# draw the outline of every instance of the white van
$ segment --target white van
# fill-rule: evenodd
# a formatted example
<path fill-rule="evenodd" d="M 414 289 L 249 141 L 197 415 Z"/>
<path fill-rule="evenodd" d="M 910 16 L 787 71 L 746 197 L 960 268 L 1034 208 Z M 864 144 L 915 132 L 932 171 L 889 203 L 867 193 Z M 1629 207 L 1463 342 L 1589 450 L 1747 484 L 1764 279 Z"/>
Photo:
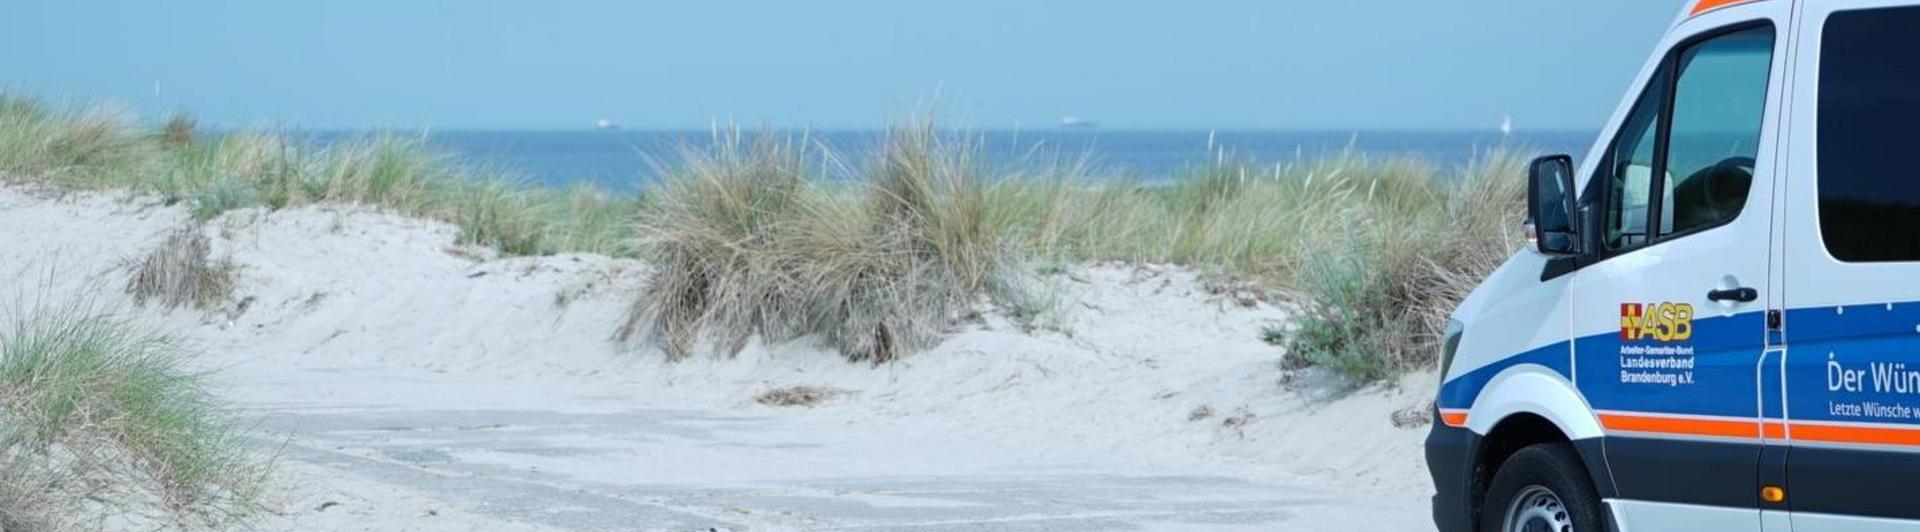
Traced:
<path fill-rule="evenodd" d="M 1461 304 L 1445 337 L 1435 425 L 1425 451 L 1437 489 L 1433 517 L 1441 530 L 1823 531 L 1920 530 L 1920 0 L 1701 0 L 1683 11 L 1578 169 L 1566 155 L 1538 159 L 1532 169 L 1528 203 L 1537 246 L 1510 259 Z"/>

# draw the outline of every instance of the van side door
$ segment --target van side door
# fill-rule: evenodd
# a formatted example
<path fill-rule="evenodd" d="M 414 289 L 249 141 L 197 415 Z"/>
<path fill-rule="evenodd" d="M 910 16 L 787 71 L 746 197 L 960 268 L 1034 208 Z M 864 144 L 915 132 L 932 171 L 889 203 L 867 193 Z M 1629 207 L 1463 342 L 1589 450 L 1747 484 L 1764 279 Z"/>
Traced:
<path fill-rule="evenodd" d="M 1920 530 L 1920 401 L 1920 5 L 1907 1 L 1836 0 L 1804 3 L 1799 23 L 1783 213 L 1781 217 L 1787 423 L 1786 498 L 1795 532 L 1858 530 Z"/>
<path fill-rule="evenodd" d="M 1784 46 L 1788 8 L 1768 1 L 1729 8 L 1683 22 L 1642 92 L 1603 151 L 1582 195 L 1586 212 L 1585 249 L 1573 274 L 1576 383 L 1602 422 L 1604 450 L 1616 493 L 1607 502 L 1625 529 L 1638 530 L 1760 530 L 1758 468 L 1762 449 L 1757 368 L 1765 355 L 1765 309 L 1770 289 L 1769 270 L 1778 90 L 1785 78 Z"/>

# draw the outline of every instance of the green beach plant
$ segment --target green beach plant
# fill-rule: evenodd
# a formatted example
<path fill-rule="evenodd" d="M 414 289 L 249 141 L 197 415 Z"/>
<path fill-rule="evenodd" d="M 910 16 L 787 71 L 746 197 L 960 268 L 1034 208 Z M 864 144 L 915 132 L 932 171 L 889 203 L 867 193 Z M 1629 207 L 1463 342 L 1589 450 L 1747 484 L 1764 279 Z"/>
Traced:
<path fill-rule="evenodd" d="M 99 185 L 109 178 L 129 175 L 148 160 L 152 150 L 151 139 L 139 134 L 123 108 L 105 105 L 79 109 L 50 109 L 39 101 L 0 93 L 0 167 L 0 171 L 22 178 L 52 181 L 69 185 Z"/>
<path fill-rule="evenodd" d="M 800 306 L 798 280 L 783 278 L 775 259 L 776 242 L 800 230 L 795 221 L 805 210 L 832 208 L 808 203 L 830 202 L 832 198 L 808 198 L 807 183 L 818 171 L 807 155 L 805 138 L 764 135 L 747 138 L 737 129 L 716 132 L 710 149 L 682 148 L 682 164 L 649 195 L 635 228 L 633 245 L 656 269 L 615 335 L 620 341 L 648 340 L 660 346 L 673 360 L 690 355 L 703 335 L 728 355 L 741 349 L 754 333 L 776 341 L 790 338 L 802 327 L 793 323 Z"/>
<path fill-rule="evenodd" d="M 248 208 L 283 209 L 318 203 L 360 204 L 457 224 L 460 243 L 494 247 L 509 255 L 540 255 L 567 252 L 626 254 L 626 234 L 639 203 L 637 196 L 584 187 L 563 191 L 531 186 L 500 169 L 459 164 L 418 136 L 379 134 L 319 146 L 290 140 L 285 134 L 240 131 L 211 136 L 195 133 L 190 118 L 176 117 L 156 132 L 144 132 L 118 108 L 105 106 L 76 111 L 50 109 L 36 100 L 0 93 L 0 180 L 85 189 L 125 189 L 154 194 L 168 204 L 185 203 L 196 220 L 207 221 L 231 211 Z"/>
<path fill-rule="evenodd" d="M 1291 284 L 1308 301 L 1290 345 L 1293 355 L 1338 371 L 1356 383 L 1378 380 L 1430 364 L 1448 314 L 1466 295 L 1524 242 L 1518 230 L 1523 214 L 1524 158 L 1506 150 L 1493 150 L 1449 180 L 1406 173 L 1371 186 L 1365 199 L 1348 205 L 1320 232 L 1304 265 L 1296 270 Z"/>
<path fill-rule="evenodd" d="M 986 196 L 990 178 L 980 158 L 978 140 L 962 134 L 946 134 L 936 129 L 931 116 L 922 115 L 890 128 L 871 161 L 859 169 L 861 208 L 804 220 L 802 234 L 829 235 L 831 241 L 856 243 L 852 246 L 818 245 L 812 239 L 791 240 L 781 256 L 805 291 L 807 333 L 815 333 L 853 360 L 882 362 L 931 346 L 975 303 L 990 295 L 1019 289 L 1005 278 L 1013 268 L 1013 248 L 1003 241 L 1003 226 L 993 223 Z"/>
<path fill-rule="evenodd" d="M 169 514 L 158 518 L 205 525 L 234 522 L 250 513 L 265 466 L 246 452 L 228 416 L 207 391 L 200 375 L 182 367 L 187 351 L 172 337 L 156 333 L 89 299 L 56 303 L 36 302 L 19 308 L 0 328 L 0 481 L 0 526 L 10 530 L 75 530 L 95 527 L 101 518 L 158 507 Z"/>
<path fill-rule="evenodd" d="M 704 338 L 721 354 L 737 353 L 754 334 L 772 343 L 810 337 L 853 360 L 881 362 L 933 345 L 972 305 L 988 295 L 1015 289 L 1003 276 L 1011 269 L 1014 248 L 1002 239 L 1004 225 L 993 220 L 986 170 L 978 164 L 978 144 L 962 136 L 944 135 L 923 117 L 889 129 L 871 160 L 850 166 L 800 139 L 772 134 L 744 135 L 736 128 L 717 133 L 712 149 L 688 150 L 641 212 L 636 247 L 658 269 L 617 335 L 621 340 L 650 339 L 675 359 L 689 355 Z"/>

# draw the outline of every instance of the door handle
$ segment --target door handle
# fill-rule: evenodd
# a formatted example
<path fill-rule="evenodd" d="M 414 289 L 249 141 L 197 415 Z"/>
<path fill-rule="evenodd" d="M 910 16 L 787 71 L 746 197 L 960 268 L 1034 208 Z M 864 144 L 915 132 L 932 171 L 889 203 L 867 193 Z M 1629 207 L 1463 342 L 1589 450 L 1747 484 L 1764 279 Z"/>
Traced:
<path fill-rule="evenodd" d="M 1709 291 L 1707 296 L 1709 300 L 1719 302 L 1737 302 L 1742 303 L 1751 302 L 1757 300 L 1759 295 L 1756 289 L 1745 287 L 1738 287 L 1729 289 L 1718 289 Z"/>

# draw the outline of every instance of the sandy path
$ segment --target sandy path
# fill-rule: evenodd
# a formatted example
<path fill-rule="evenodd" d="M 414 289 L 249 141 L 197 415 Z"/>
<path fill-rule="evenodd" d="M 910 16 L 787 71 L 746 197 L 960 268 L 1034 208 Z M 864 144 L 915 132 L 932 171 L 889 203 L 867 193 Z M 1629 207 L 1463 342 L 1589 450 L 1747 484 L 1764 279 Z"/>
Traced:
<path fill-rule="evenodd" d="M 608 409 L 594 414 L 494 408 L 480 410 L 332 409 L 305 411 L 283 408 L 268 417 L 267 430 L 294 435 L 286 459 L 435 495 L 435 501 L 490 519 L 567 529 L 722 530 L 1330 530 L 1365 524 L 1360 529 L 1413 530 L 1424 525 L 1424 506 L 1382 508 L 1380 498 L 1293 484 L 1253 481 L 1148 464 L 1120 468 L 1098 461 L 1024 456 L 1017 448 L 926 427 L 852 428 L 812 417 L 715 411 L 631 409 L 625 400 L 586 396 L 561 400 L 569 406 Z M 423 513 L 401 523 L 432 521 Z M 380 501 L 359 501 L 348 504 L 378 506 Z"/>
<path fill-rule="evenodd" d="M 1048 280 L 1062 303 L 1054 331 L 1027 332 L 992 313 L 934 350 L 882 368 L 849 364 L 804 345 L 752 346 L 737 359 L 662 364 L 656 352 L 618 348 L 606 340 L 645 266 L 591 255 L 481 261 L 451 247 L 451 227 L 346 207 L 284 211 L 231 213 L 210 226 L 218 252 L 241 264 L 240 301 L 220 311 L 153 314 L 156 322 L 197 342 L 222 392 L 257 422 L 256 439 L 280 457 L 282 484 L 261 527 L 293 530 L 1250 530 L 1426 530 L 1429 488 L 1417 449 L 1424 431 L 1393 428 L 1387 417 L 1430 393 L 1430 376 L 1412 376 L 1396 387 L 1342 393 L 1311 376 L 1283 385 L 1276 349 L 1257 340 L 1260 327 L 1285 321 L 1285 311 L 1212 291 L 1180 268 L 1090 266 Z M 177 209 L 112 196 L 84 194 L 51 199 L 0 187 L 0 225 L 18 234 L 0 257 L 0 272 L 20 291 L 42 283 L 66 291 L 87 283 L 116 288 L 124 277 L 113 266 L 146 251 L 185 216 Z M 817 408 L 772 408 L 752 402 L 757 392 L 788 385 L 822 386 L 846 394 Z"/>

